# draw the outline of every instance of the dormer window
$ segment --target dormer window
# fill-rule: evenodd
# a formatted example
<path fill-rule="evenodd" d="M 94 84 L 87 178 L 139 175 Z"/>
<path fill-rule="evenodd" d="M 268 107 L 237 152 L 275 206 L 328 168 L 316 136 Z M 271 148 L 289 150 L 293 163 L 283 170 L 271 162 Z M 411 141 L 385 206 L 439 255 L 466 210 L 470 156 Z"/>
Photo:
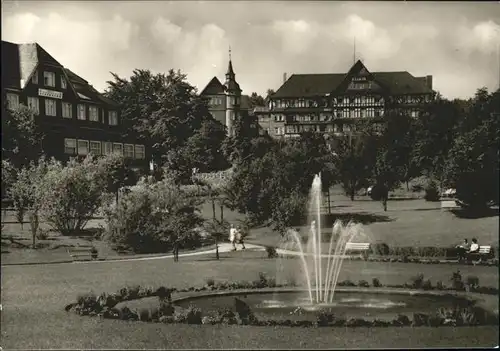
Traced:
<path fill-rule="evenodd" d="M 66 89 L 67 87 L 67 82 L 65 78 L 66 77 L 61 77 L 61 87 L 62 89 Z"/>
<path fill-rule="evenodd" d="M 38 72 L 39 71 L 35 70 L 32 75 L 31 80 L 32 84 L 38 84 Z"/>
<path fill-rule="evenodd" d="M 44 85 L 50 87 L 55 87 L 55 73 L 53 72 L 44 71 Z"/>

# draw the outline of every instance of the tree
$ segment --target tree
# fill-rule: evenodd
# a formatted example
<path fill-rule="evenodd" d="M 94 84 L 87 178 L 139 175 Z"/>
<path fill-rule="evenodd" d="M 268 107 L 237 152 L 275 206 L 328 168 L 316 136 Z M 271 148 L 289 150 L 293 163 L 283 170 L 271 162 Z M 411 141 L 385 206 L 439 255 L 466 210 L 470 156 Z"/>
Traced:
<path fill-rule="evenodd" d="M 64 167 L 59 164 L 57 166 L 49 168 L 44 177 L 43 183 L 46 189 L 46 195 L 41 207 L 41 211 L 46 222 L 54 229 L 64 235 L 69 235 L 80 232 L 84 229 L 89 220 L 95 215 L 103 203 L 107 201 L 107 175 L 98 160 L 89 155 L 83 161 L 71 160 Z"/>
<path fill-rule="evenodd" d="M 405 162 L 405 151 L 407 148 L 407 134 L 411 124 L 409 116 L 395 111 L 390 111 L 384 118 L 381 135 L 377 137 L 376 146 L 376 154 L 375 163 L 373 169 L 373 179 L 383 205 L 384 211 L 387 211 L 387 203 L 390 191 L 396 188 L 400 183 L 403 178 L 402 173 L 402 169 Z"/>
<path fill-rule="evenodd" d="M 138 180 L 138 176 L 135 171 L 131 168 L 130 163 L 122 155 L 116 154 L 112 154 L 104 157 L 97 161 L 102 168 L 101 171 L 105 176 L 106 180 L 106 187 L 107 191 L 115 195 L 116 201 L 118 201 L 119 191 L 122 187 L 135 184 Z"/>
<path fill-rule="evenodd" d="M 255 107 L 260 106 L 266 106 L 265 99 L 261 96 L 256 93 L 257 92 L 252 92 L 253 93 L 250 96 L 249 106 L 251 110 L 252 109 Z"/>
<path fill-rule="evenodd" d="M 2 159 L 10 161 L 13 166 L 18 169 L 28 164 L 32 161 L 36 161 L 41 155 L 43 151 L 42 147 L 42 143 L 44 136 L 35 120 L 35 116 L 33 111 L 24 105 L 11 109 L 4 105 L 2 113 Z"/>
<path fill-rule="evenodd" d="M 46 183 L 46 176 L 48 172 L 61 167 L 60 163 L 56 162 L 55 160 L 47 161 L 42 157 L 37 163 L 32 162 L 27 166 L 25 166 L 17 171 L 16 179 L 8 191 L 9 196 L 12 198 L 16 212 L 18 221 L 23 224 L 25 214 L 27 213 L 29 217 L 30 228 L 32 235 L 32 247 L 36 249 L 36 237 L 39 227 L 41 213 L 48 197 L 54 196 L 54 192 L 60 189 L 49 188 Z"/>
<path fill-rule="evenodd" d="M 490 202 L 498 203 L 499 191 L 498 185 L 499 173 L 499 160 L 498 147 L 500 140 L 498 133 L 500 126 L 500 90 L 490 95 L 481 88 L 477 94 L 472 106 L 459 128 L 463 134 L 457 136 L 452 147 L 449 152 L 444 174 L 447 184 L 456 188 L 456 196 L 462 203 L 471 208 L 480 210 L 486 208 Z"/>
<path fill-rule="evenodd" d="M 189 180 L 193 168 L 197 168 L 198 172 L 207 173 L 227 169 L 230 165 L 226 160 L 222 152 L 222 146 L 226 137 L 224 127 L 220 122 L 213 120 L 204 120 L 202 125 L 187 141 L 183 147 L 173 150 L 169 152 L 166 164 L 169 168 L 178 170 L 180 177 L 185 180 Z"/>
<path fill-rule="evenodd" d="M 459 124 L 464 112 L 465 107 L 463 102 L 458 100 L 450 101 L 443 99 L 438 99 L 429 105 L 417 119 L 413 121 L 415 132 L 413 146 L 406 168 L 407 172 L 406 180 L 414 173 L 424 172 L 430 177 L 438 179 L 442 184 L 444 165 L 448 152 L 452 146 L 456 133 L 456 129 Z M 411 143 L 411 137 L 407 143 Z"/>
<path fill-rule="evenodd" d="M 167 75 L 163 74 L 154 74 L 147 70 L 134 70 L 130 79 L 124 79 L 113 73 L 113 81 L 109 81 L 106 95 L 121 105 L 123 130 L 131 130 L 135 134 L 139 133 L 151 147 L 153 160 L 156 165 L 162 165 L 166 162 L 170 152 L 184 146 L 187 141 L 202 125 L 205 120 L 214 120 L 208 109 L 206 99 L 198 95 L 195 87 L 189 84 L 186 79 L 186 75 L 178 71 L 170 70 Z"/>
<path fill-rule="evenodd" d="M 370 129 L 364 128 L 360 125 L 361 128 L 357 128 L 358 134 L 354 139 L 350 140 L 344 138 L 340 140 L 336 152 L 335 164 L 340 182 L 343 188 L 353 201 L 356 193 L 360 190 L 369 186 L 371 175 L 375 160 L 376 143 Z"/>

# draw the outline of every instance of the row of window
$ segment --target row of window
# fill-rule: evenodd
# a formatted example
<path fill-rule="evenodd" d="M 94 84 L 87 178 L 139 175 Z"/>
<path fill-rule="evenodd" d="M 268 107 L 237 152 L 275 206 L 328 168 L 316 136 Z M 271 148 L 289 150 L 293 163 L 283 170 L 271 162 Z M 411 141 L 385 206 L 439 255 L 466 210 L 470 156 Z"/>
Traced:
<path fill-rule="evenodd" d="M 56 85 L 56 74 L 53 72 L 48 71 L 44 71 L 43 74 L 43 85 L 47 87 L 55 87 Z M 34 84 L 39 84 L 39 76 L 38 71 L 35 71 L 32 76 L 31 81 Z M 64 76 L 62 75 L 61 74 L 60 81 L 60 85 L 61 89 L 66 89 L 67 87 L 67 82 Z"/>
<path fill-rule="evenodd" d="M 210 98 L 209 102 L 209 106 L 215 106 L 222 105 L 223 103 L 223 102 L 222 98 L 215 97 L 211 97 L 213 98 Z"/>
<path fill-rule="evenodd" d="M 385 102 L 384 97 L 369 95 L 368 96 L 362 95 L 357 95 L 355 96 L 339 96 L 331 98 L 317 99 L 296 99 L 292 100 L 288 99 L 281 99 L 275 100 L 270 103 L 270 108 L 324 108 L 337 106 L 354 105 L 362 105 L 366 106 L 368 105 L 383 106 Z M 414 103 L 431 102 L 431 95 L 419 96 L 404 95 L 396 97 L 395 98 L 398 103 L 407 103 L 411 104 Z"/>
<path fill-rule="evenodd" d="M 356 131 L 355 125 L 345 124 L 332 124 L 328 125 L 289 125 L 285 127 L 274 127 L 274 135 L 295 134 L 305 132 L 311 132 L 344 133 L 348 133 Z M 377 123 L 374 126 L 376 130 L 380 130 L 383 126 Z M 268 134 L 270 130 L 268 127 L 266 130 Z"/>
<path fill-rule="evenodd" d="M 87 115 L 89 121 L 99 122 L 100 120 L 99 116 L 100 108 L 92 105 L 78 104 L 77 107 L 77 119 L 82 120 L 87 120 Z M 53 99 L 45 98 L 44 100 L 45 116 L 57 116 L 58 114 L 57 107 L 58 101 Z M 27 105 L 36 115 L 40 114 L 40 99 L 37 97 L 27 97 Z M 73 118 L 73 105 L 70 103 L 61 101 L 61 105 L 62 117 L 70 119 Z M 7 93 L 7 100 L 9 108 L 15 108 L 19 106 L 19 95 L 10 93 Z M 118 125 L 118 116 L 116 111 L 108 111 L 108 125 Z"/>
<path fill-rule="evenodd" d="M 359 108 L 355 109 L 338 109 L 330 113 L 309 114 L 290 116 L 288 117 L 288 121 L 301 122 L 324 121 L 330 121 L 336 118 L 365 118 L 382 117 L 384 114 L 384 109 L 378 109 L 372 108 L 362 109 Z M 286 115 L 281 114 L 272 114 L 272 119 L 276 122 L 283 122 L 287 121 Z M 418 110 L 416 110 L 411 112 L 412 117 L 417 117 Z M 259 121 L 264 123 L 266 117 L 259 117 Z"/>
<path fill-rule="evenodd" d="M 95 155 L 108 155 L 113 153 L 117 153 L 124 156 L 125 158 L 138 159 L 145 159 L 145 149 L 144 145 L 125 144 L 119 143 L 83 140 L 80 139 L 64 138 L 64 153 L 72 155 L 87 155 L 91 153 Z"/>

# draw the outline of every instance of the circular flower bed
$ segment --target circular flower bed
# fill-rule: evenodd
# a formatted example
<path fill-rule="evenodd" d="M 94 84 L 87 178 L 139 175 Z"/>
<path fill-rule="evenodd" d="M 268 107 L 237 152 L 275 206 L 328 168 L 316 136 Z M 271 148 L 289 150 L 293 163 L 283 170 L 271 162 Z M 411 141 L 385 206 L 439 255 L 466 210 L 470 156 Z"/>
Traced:
<path fill-rule="evenodd" d="M 439 308 L 434 314 L 414 313 L 410 316 L 399 314 L 393 320 L 367 320 L 360 318 L 345 318 L 337 316 L 329 309 L 323 309 L 316 311 L 316 320 L 293 320 L 289 319 L 281 320 L 257 318 L 251 308 L 241 299 L 234 297 L 234 308 L 224 308 L 204 314 L 202 310 L 193 305 L 183 308 L 175 305 L 176 301 L 172 299 L 172 293 L 177 292 L 181 298 L 194 297 L 201 291 L 219 293 L 217 294 L 255 293 L 264 288 L 284 287 L 267 278 L 262 273 L 257 281 L 249 282 L 217 283 L 211 279 L 204 287 L 178 290 L 161 287 L 156 289 L 137 286 L 124 288 L 113 294 L 104 293 L 98 296 L 91 294 L 79 296 L 76 302 L 66 306 L 65 310 L 74 312 L 80 315 L 97 316 L 103 318 L 163 323 L 206 324 L 229 324 L 263 326 L 314 327 L 337 326 L 347 327 L 432 326 L 456 326 L 499 325 L 498 313 L 493 313 L 482 308 L 472 305 L 465 307 L 461 306 Z M 134 310 L 126 306 L 125 302 L 149 297 L 158 297 L 158 302 L 155 308 L 142 308 Z M 349 281 L 339 282 L 338 286 L 354 286 L 367 288 L 371 285 L 366 281 L 361 281 L 357 284 Z M 498 289 L 486 288 L 481 293 L 498 294 Z M 371 286 L 379 289 L 383 285 L 375 277 Z M 438 289 L 431 286 L 430 290 L 451 290 L 450 293 L 457 291 L 442 287 Z M 409 289 L 409 285 L 386 287 Z M 416 276 L 416 282 L 422 281 L 424 276 Z"/>

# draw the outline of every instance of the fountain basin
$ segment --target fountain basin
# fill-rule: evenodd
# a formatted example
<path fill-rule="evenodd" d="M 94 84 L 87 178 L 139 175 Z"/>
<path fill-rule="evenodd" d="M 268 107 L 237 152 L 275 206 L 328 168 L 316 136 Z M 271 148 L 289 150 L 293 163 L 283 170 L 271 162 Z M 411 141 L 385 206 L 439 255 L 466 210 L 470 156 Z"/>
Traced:
<path fill-rule="evenodd" d="M 356 288 L 338 287 L 335 291 L 334 303 L 328 304 L 323 303 L 311 304 L 307 295 L 307 290 L 298 288 L 294 289 L 288 288 L 232 291 L 216 292 L 206 292 L 183 296 L 174 300 L 174 304 L 183 308 L 194 305 L 204 311 L 212 311 L 227 308 L 233 309 L 235 297 L 247 303 L 257 317 L 266 319 L 315 320 L 320 309 L 327 309 L 339 318 L 354 318 L 392 320 L 399 314 L 407 314 L 418 313 L 435 314 L 439 308 L 451 308 L 455 306 L 466 307 L 474 304 L 474 300 L 470 296 L 459 294 L 452 294 L 442 291 L 417 291 L 397 289 Z"/>

